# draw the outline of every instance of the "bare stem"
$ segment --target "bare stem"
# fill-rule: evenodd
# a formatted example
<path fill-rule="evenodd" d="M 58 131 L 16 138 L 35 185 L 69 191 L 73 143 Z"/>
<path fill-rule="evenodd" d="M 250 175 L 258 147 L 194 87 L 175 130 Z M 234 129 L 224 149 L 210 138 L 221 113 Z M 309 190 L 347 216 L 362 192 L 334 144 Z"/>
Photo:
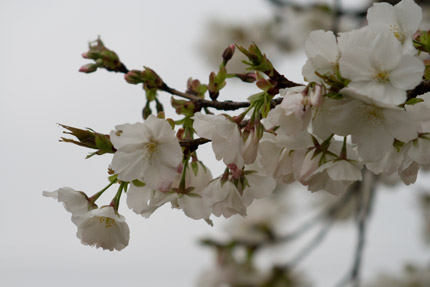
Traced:
<path fill-rule="evenodd" d="M 360 191 L 360 204 L 358 209 L 357 220 L 357 243 L 355 249 L 355 253 L 352 266 L 344 278 L 340 282 L 336 287 L 341 287 L 349 285 L 355 287 L 359 287 L 361 282 L 360 281 L 360 274 L 365 243 L 367 231 L 367 221 L 370 215 L 374 200 L 375 194 L 375 186 L 376 184 L 375 177 L 372 173 L 367 170 L 364 171 L 361 193 Z M 367 194 L 369 195 L 367 201 L 365 197 Z"/>

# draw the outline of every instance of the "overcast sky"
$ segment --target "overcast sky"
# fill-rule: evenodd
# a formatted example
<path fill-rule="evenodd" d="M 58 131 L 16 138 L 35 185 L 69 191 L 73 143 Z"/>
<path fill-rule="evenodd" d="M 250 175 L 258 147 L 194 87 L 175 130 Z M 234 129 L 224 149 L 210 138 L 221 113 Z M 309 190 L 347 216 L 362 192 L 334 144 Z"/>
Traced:
<path fill-rule="evenodd" d="M 141 218 L 128 210 L 124 203 L 119 211 L 126 216 L 131 232 L 130 246 L 120 252 L 110 252 L 83 246 L 75 236 L 76 230 L 64 208 L 54 200 L 42 197 L 42 190 L 52 191 L 64 185 L 93 194 L 106 185 L 106 168 L 112 159 L 110 155 L 84 160 L 87 150 L 68 144 L 58 142 L 62 131 L 57 123 L 78 127 L 90 127 L 97 131 L 108 133 L 115 125 L 140 121 L 145 97 L 140 87 L 126 84 L 122 75 L 102 71 L 89 75 L 77 72 L 80 66 L 88 62 L 79 56 L 87 50 L 87 43 L 100 35 L 107 46 L 116 51 L 129 69 L 148 66 L 157 71 L 170 86 L 183 90 L 189 76 L 206 80 L 211 69 L 198 49 L 201 39 L 207 37 L 207 20 L 216 18 L 234 22 L 263 20 L 272 15 L 272 11 L 264 0 L 173 1 L 39 0 L 1 0 L 0 5 L 0 121 L 1 132 L 0 167 L 2 183 L 0 211 L 0 275 L 2 286 L 88 286 L 92 284 L 99 286 L 175 286 L 184 287 L 193 286 L 201 270 L 212 265 L 212 252 L 198 246 L 197 240 L 215 230 L 202 221 L 195 221 L 184 216 L 182 212 L 165 207 L 156 211 L 150 219 Z M 419 240 L 420 224 L 412 189 L 405 188 L 397 191 L 383 190 L 379 193 L 371 225 L 369 242 L 366 250 L 364 275 L 368 277 L 381 270 L 399 270 L 404 261 L 422 262 L 429 257 L 428 249 L 424 249 Z M 308 270 L 312 280 L 320 286 L 332 286 L 349 267 L 355 242 L 355 229 L 351 226 L 344 226 L 336 229 L 321 250 L 303 264 L 303 270 Z M 279 62 L 279 70 L 292 80 L 301 81 L 300 70 L 305 60 L 303 54 L 297 53 L 292 57 L 286 57 Z M 240 94 L 240 88 L 234 86 L 225 95 L 232 99 L 249 96 Z M 216 228 L 221 229 L 225 220 L 215 220 Z M 215 167 L 214 175 L 221 171 L 221 165 L 211 162 Z M 108 204 L 113 193 L 100 199 Z M 420 186 L 427 186 L 426 181 L 421 177 Z M 312 197 L 311 193 L 303 192 L 305 197 Z"/>

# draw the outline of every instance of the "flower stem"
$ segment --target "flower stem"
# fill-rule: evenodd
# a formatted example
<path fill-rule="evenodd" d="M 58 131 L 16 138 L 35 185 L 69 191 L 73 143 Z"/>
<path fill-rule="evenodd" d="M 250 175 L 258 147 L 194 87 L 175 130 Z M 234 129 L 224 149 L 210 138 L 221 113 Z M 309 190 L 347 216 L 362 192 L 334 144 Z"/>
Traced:
<path fill-rule="evenodd" d="M 109 188 L 118 181 L 117 180 L 116 178 L 115 180 L 111 181 L 107 186 L 100 191 L 96 193 L 90 197 L 89 198 L 88 200 L 92 203 L 94 204 L 97 199 Z"/>
<path fill-rule="evenodd" d="M 110 204 L 115 210 L 116 211 L 118 211 L 120 200 L 123 190 L 125 190 L 128 184 L 127 182 L 121 182 L 121 183 L 115 196 L 112 200 Z"/>

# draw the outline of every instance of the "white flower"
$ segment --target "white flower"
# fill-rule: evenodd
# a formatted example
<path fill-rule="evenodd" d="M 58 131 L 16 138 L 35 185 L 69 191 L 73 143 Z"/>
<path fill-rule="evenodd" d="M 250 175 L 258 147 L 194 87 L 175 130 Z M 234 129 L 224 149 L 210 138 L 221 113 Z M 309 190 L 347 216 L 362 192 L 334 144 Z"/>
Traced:
<path fill-rule="evenodd" d="M 369 162 L 380 160 L 390 151 L 395 138 L 403 142 L 407 142 L 415 138 L 420 130 L 420 123 L 414 119 L 411 113 L 401 108 L 396 107 L 390 108 L 383 108 L 372 104 L 368 104 L 357 100 L 345 100 L 340 105 L 332 106 L 332 114 L 337 116 L 331 120 L 331 128 L 339 135 L 345 136 L 351 135 L 352 143 L 357 144 L 358 153 L 361 158 Z"/>
<path fill-rule="evenodd" d="M 150 188 L 145 185 L 140 187 L 136 186 L 132 183 L 127 193 L 127 206 L 131 209 L 136 213 L 141 215 L 146 218 L 147 218 L 157 209 L 164 204 L 174 199 L 175 195 L 170 193 L 166 193 L 159 191 L 154 190 Z"/>
<path fill-rule="evenodd" d="M 332 31 L 326 32 L 321 30 L 317 30 L 310 33 L 305 45 L 305 52 L 308 58 L 307 62 L 303 65 L 302 73 L 306 81 L 311 82 L 317 82 L 322 83 L 322 79 L 315 73 L 322 75 L 333 74 L 335 73 L 339 58 L 339 53 L 335 36 Z"/>
<path fill-rule="evenodd" d="M 212 140 L 212 147 L 217 160 L 223 160 L 226 165 L 235 164 L 239 170 L 244 166 L 244 161 L 242 154 L 243 142 L 237 124 L 229 120 L 225 117 L 221 115 L 217 116 L 209 115 L 205 115 L 197 111 L 194 116 L 194 122 L 193 127 L 197 134 L 201 137 Z"/>
<path fill-rule="evenodd" d="M 206 188 L 212 179 L 212 175 L 209 169 L 206 168 L 202 163 L 198 162 L 196 172 L 188 165 L 185 178 L 185 188 L 194 188 L 188 194 L 176 193 L 174 199 L 171 201 L 172 207 L 182 209 L 187 216 L 194 219 L 208 219 L 212 211 L 212 206 L 210 202 L 203 193 L 204 188 Z M 177 177 L 171 186 L 178 189 L 182 175 L 182 174 L 178 174 Z"/>
<path fill-rule="evenodd" d="M 389 176 L 397 172 L 402 163 L 404 159 L 405 153 L 405 148 L 398 149 L 398 148 L 392 145 L 387 153 L 380 159 L 373 161 L 366 161 L 366 168 L 373 172 L 375 174 L 381 174 L 385 176 Z"/>
<path fill-rule="evenodd" d="M 417 99 L 421 99 L 424 101 L 411 105 L 405 105 L 405 109 L 411 114 L 413 118 L 420 122 L 421 128 L 421 132 L 424 133 L 429 133 L 430 131 L 430 92 L 428 92 L 424 94 L 417 97 Z"/>
<path fill-rule="evenodd" d="M 151 188 L 157 190 L 168 190 L 172 182 L 176 175 L 176 170 L 182 159 L 182 151 L 174 132 L 171 128 L 167 121 L 157 118 L 151 114 L 143 123 L 127 124 L 116 126 L 116 130 L 111 132 L 110 137 L 113 144 L 117 150 L 114 155 L 112 163 L 112 168 L 118 176 L 118 179 L 125 181 L 142 180 Z"/>
<path fill-rule="evenodd" d="M 404 53 L 414 54 L 417 52 L 413 45 L 412 36 L 418 29 L 422 19 L 422 10 L 413 0 L 404 0 L 393 6 L 387 3 L 374 3 L 372 7 L 368 10 L 367 17 L 368 22 L 371 29 L 378 32 L 386 31 L 390 31 L 398 40 L 402 44 Z"/>
<path fill-rule="evenodd" d="M 77 236 L 83 244 L 97 247 L 98 248 L 108 249 L 112 251 L 115 249 L 119 251 L 126 247 L 129 241 L 129 228 L 124 217 L 116 212 L 112 206 L 105 206 L 90 211 L 86 214 L 86 218 L 79 224 L 78 229 Z"/>
<path fill-rule="evenodd" d="M 342 56 L 339 61 L 340 74 L 351 81 L 348 86 L 341 90 L 341 94 L 346 94 L 367 102 L 382 106 L 394 106 L 404 103 L 406 99 L 406 90 L 413 89 L 421 82 L 424 71 L 424 64 L 417 57 L 410 55 L 403 55 L 400 42 L 390 33 L 375 33 L 369 29 L 361 29 L 346 33 L 342 33 L 338 40 Z"/>
<path fill-rule="evenodd" d="M 276 182 L 273 178 L 265 176 L 261 174 L 257 173 L 252 173 L 244 176 L 245 183 L 247 184 L 238 191 L 242 194 L 242 200 L 245 206 L 249 206 L 255 199 L 259 199 L 268 196 L 272 193 L 276 186 Z"/>
<path fill-rule="evenodd" d="M 280 93 L 283 98 L 282 102 L 269 112 L 265 125 L 280 126 L 280 132 L 287 135 L 294 135 L 306 129 L 310 121 L 311 117 L 310 107 L 309 102 L 302 93 L 305 87 L 301 86 L 302 87 L 297 87 L 281 90 Z"/>
<path fill-rule="evenodd" d="M 258 133 L 254 127 L 247 135 L 246 139 L 244 141 L 242 150 L 242 154 L 244 161 L 245 164 L 250 164 L 254 163 L 257 157 L 260 139 L 258 135 Z"/>
<path fill-rule="evenodd" d="M 58 202 L 62 202 L 66 210 L 72 214 L 71 220 L 75 225 L 79 225 L 82 221 L 85 215 L 89 210 L 98 207 L 89 201 L 85 193 L 73 189 L 68 187 L 64 187 L 52 192 L 44 191 L 43 195 L 47 197 L 51 197 L 58 200 Z"/>
<path fill-rule="evenodd" d="M 235 214 L 246 215 L 246 208 L 243 202 L 240 194 L 237 188 L 232 182 L 227 180 L 226 182 L 222 183 L 220 178 L 214 180 L 202 191 L 202 195 L 212 207 L 213 209 L 212 213 L 216 216 L 220 217 L 222 215 L 227 218 Z"/>
<path fill-rule="evenodd" d="M 324 190 L 332 194 L 337 195 L 344 193 L 347 187 L 354 182 L 358 180 L 362 180 L 362 176 L 361 171 L 362 166 L 356 162 L 347 160 L 337 160 L 333 161 L 330 161 L 322 165 L 318 168 L 310 175 L 305 179 L 305 184 L 308 185 L 308 189 L 313 192 L 321 190 Z"/>
<path fill-rule="evenodd" d="M 426 133 L 427 134 L 420 134 L 415 140 L 411 141 L 408 145 L 407 153 L 408 157 L 412 159 L 415 162 L 421 165 L 425 165 L 430 163 L 430 134 Z"/>
<path fill-rule="evenodd" d="M 260 143 L 259 156 L 259 161 L 265 174 L 270 175 L 279 181 L 286 183 L 290 183 L 298 179 L 306 153 L 309 147 L 313 147 L 311 136 L 306 132 L 302 132 L 295 136 L 283 136 L 278 134 L 277 136 L 271 134 L 265 133 Z"/>

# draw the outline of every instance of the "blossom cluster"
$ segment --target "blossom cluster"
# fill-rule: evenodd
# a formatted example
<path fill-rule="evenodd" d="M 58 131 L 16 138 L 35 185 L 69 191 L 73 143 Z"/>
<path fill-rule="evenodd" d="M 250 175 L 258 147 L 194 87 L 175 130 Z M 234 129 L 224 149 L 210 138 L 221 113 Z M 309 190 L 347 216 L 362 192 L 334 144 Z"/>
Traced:
<path fill-rule="evenodd" d="M 265 60 L 258 49 L 241 50 L 250 60 L 256 71 L 255 75 L 247 74 L 246 83 L 258 79 L 257 86 L 264 91 L 250 97 L 248 108 L 238 116 L 204 113 L 191 102 L 172 100 L 172 105 L 184 118 L 178 121 L 164 118 L 164 111 L 155 117 L 147 104 L 144 111 L 146 118 L 144 122 L 116 126 L 109 136 L 101 137 L 97 133 L 92 142 L 79 145 L 93 144 L 99 147 L 97 140 L 103 138 L 105 143 L 109 139 L 109 151 L 114 153 L 109 169 L 111 185 L 119 182 L 120 186 L 110 205 L 99 208 L 94 203 L 107 188 L 91 197 L 68 187 L 44 194 L 64 203 L 66 210 L 72 213 L 72 220 L 78 229 L 77 235 L 83 243 L 111 250 L 120 250 L 128 244 L 130 230 L 118 210 L 121 194 L 126 192 L 128 208 L 147 218 L 157 209 L 167 203 L 194 219 L 203 219 L 211 224 L 210 216 L 230 217 L 236 214 L 246 216 L 247 208 L 254 200 L 269 196 L 276 187 L 277 182 L 290 183 L 294 181 L 300 182 L 313 192 L 324 190 L 335 195 L 342 194 L 353 182 L 362 180 L 362 170 L 365 168 L 376 174 L 390 175 L 397 174 L 406 185 L 416 181 L 419 166 L 430 163 L 430 93 L 412 97 L 407 93 L 423 81 L 427 53 L 419 53 L 413 43 L 422 18 L 420 7 L 411 0 L 404 0 L 395 6 L 385 3 L 376 3 L 367 12 L 368 25 L 357 30 L 338 34 L 320 30 L 311 32 L 305 46 L 307 61 L 302 70 L 307 85 L 278 89 L 282 100 L 272 104 L 274 86 L 260 72 L 270 76 L 276 75 L 270 62 Z M 199 100 L 208 89 L 214 103 L 225 82 L 226 76 L 225 66 L 235 50 L 233 45 L 223 55 L 223 63 L 218 74 L 212 73 L 208 87 L 190 79 L 189 91 L 194 95 L 188 97 Z M 224 162 L 226 168 L 224 173 L 214 178 L 210 170 L 197 157 L 197 146 L 187 145 L 196 135 L 210 142 L 216 159 Z M 130 71 L 125 78 L 131 84 L 144 83 L 145 91 L 149 91 L 148 102 L 155 100 L 158 89 L 170 90 L 152 70 L 146 69 L 144 73 Z M 84 138 L 74 129 L 75 134 L 79 139 Z M 183 126 L 175 132 L 176 125 Z"/>

